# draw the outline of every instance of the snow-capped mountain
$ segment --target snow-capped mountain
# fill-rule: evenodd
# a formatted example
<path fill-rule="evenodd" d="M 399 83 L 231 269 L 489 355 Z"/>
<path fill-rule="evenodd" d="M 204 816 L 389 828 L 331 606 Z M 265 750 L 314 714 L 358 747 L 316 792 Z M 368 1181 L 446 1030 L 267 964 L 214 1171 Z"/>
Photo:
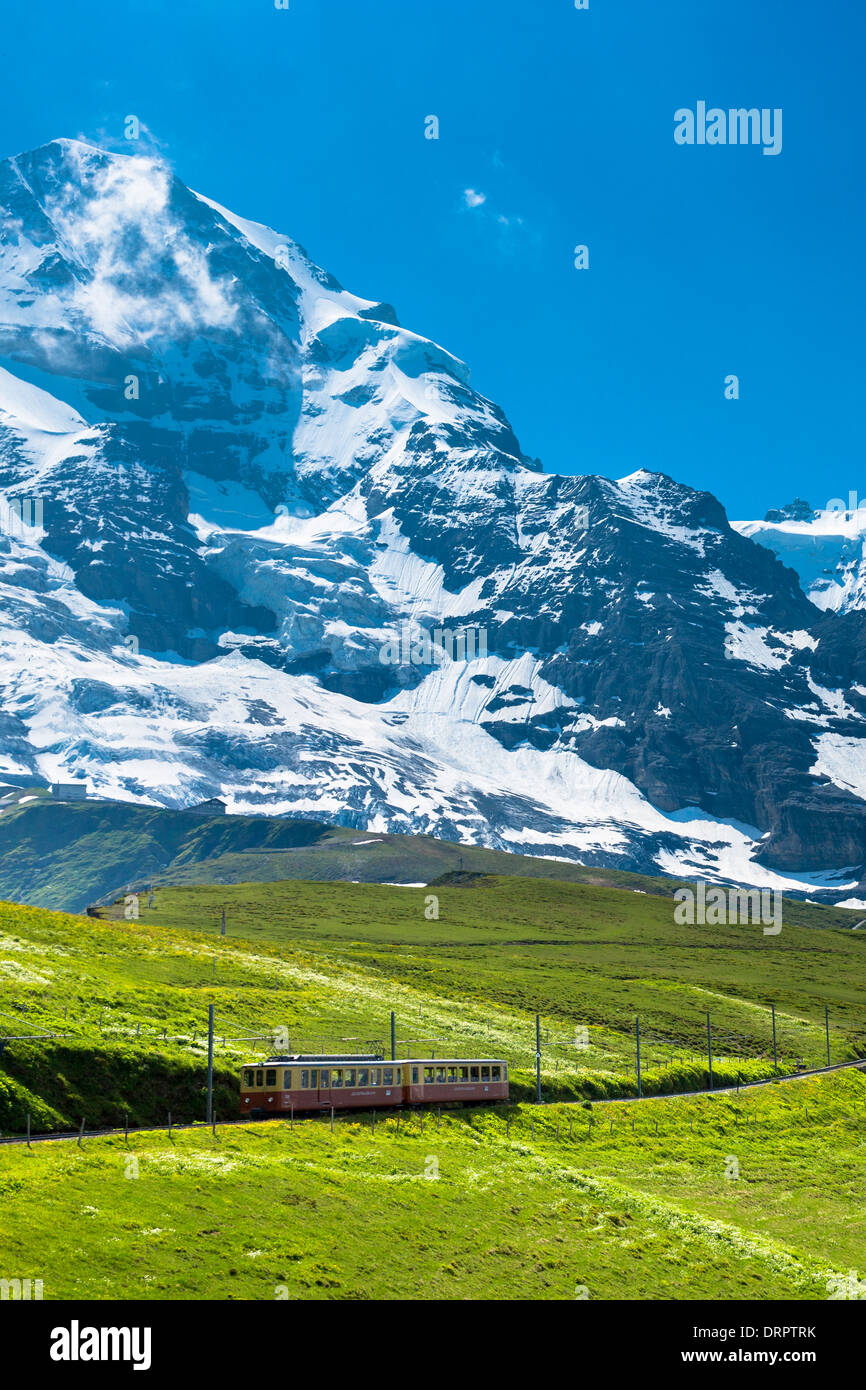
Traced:
<path fill-rule="evenodd" d="M 643 470 L 623 480 L 549 475 L 523 453 L 502 411 L 471 388 L 467 367 L 442 348 L 400 326 L 391 307 L 352 296 L 288 237 L 241 218 L 183 186 L 158 160 L 112 155 L 76 141 L 58 141 L 0 164 L 0 484 L 7 524 L 0 538 L 0 777 L 63 780 L 82 774 L 100 795 L 177 807 L 219 794 L 232 810 L 295 814 L 381 830 L 422 832 L 536 854 L 674 874 L 707 875 L 800 890 L 850 889 L 866 856 L 866 651 L 862 613 L 820 612 L 772 551 L 733 529 L 716 499 Z"/>
<path fill-rule="evenodd" d="M 733 522 L 735 529 L 771 550 L 797 573 L 803 590 L 818 608 L 842 613 L 866 608 L 866 504 L 854 495 L 848 499 L 831 499 L 831 504 L 822 509 L 814 510 L 800 498 L 782 508 L 768 512 L 763 521 Z"/>

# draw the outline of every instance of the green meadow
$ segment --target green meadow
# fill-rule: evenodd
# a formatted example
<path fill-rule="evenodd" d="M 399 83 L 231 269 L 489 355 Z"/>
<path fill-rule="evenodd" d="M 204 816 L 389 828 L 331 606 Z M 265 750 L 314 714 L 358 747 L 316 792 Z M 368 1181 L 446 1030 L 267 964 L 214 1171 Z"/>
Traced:
<path fill-rule="evenodd" d="M 668 1094 L 709 1084 L 705 1018 L 710 1012 L 715 1086 L 773 1074 L 771 1006 L 775 1006 L 779 1068 L 826 1061 L 825 1006 L 833 1061 L 864 1055 L 863 938 L 831 923 L 822 930 L 787 918 L 778 937 L 754 927 L 678 927 L 670 898 L 609 886 L 462 874 L 422 888 L 298 881 L 157 889 L 152 906 L 116 904 L 100 919 L 0 903 L 0 1128 L 5 1136 L 60 1130 L 129 1125 L 120 1135 L 0 1147 L 0 1277 L 42 1279 L 45 1298 L 349 1298 L 668 1299 L 829 1298 L 865 1265 L 859 1207 L 864 1175 L 864 1074 L 853 1071 L 692 1098 Z M 503 1056 L 511 1062 L 512 1104 L 499 1109 L 370 1115 L 237 1125 L 239 1063 L 279 1046 L 288 1050 L 379 1050 L 387 1046 L 390 1011 L 396 1014 L 399 1053 Z M 207 1013 L 212 1002 L 216 1015 L 215 1134 L 204 1126 Z M 542 1018 L 542 1108 L 534 1104 L 535 1013 Z M 644 1100 L 636 1097 L 634 1016 L 641 1016 Z"/>
<path fill-rule="evenodd" d="M 322 1118 L 156 1133 L 143 1131 L 124 1136 L 0 1148 L 0 1246 L 4 1276 L 43 1280 L 44 1299 L 503 1299 L 516 1300 L 771 1299 L 820 1300 L 847 1295 L 865 1262 L 860 1203 L 866 1154 L 863 1125 L 866 1077 L 856 1071 L 771 1085 L 742 1095 L 648 1100 L 617 1105 L 553 1105 L 380 1117 L 342 1116 L 333 1128 Z"/>
<path fill-rule="evenodd" d="M 636 1094 L 635 1017 L 641 1019 L 644 1094 L 701 1088 L 709 1083 L 706 1025 L 710 1013 L 714 1084 L 773 1075 L 771 1006 L 775 1007 L 779 1069 L 826 1063 L 825 1005 L 829 1007 L 831 1061 L 866 1055 L 862 936 L 838 929 L 820 930 L 786 922 L 779 936 L 765 936 L 760 927 L 688 927 L 675 925 L 671 900 L 614 888 L 561 882 L 475 876 L 420 889 L 364 884 L 302 882 L 163 888 L 128 921 L 120 903 L 101 920 L 9 905 L 0 908 L 0 1131 L 22 1133 L 29 1112 L 34 1131 L 122 1123 L 126 1113 L 135 1125 L 202 1118 L 208 1005 L 216 1006 L 217 1113 L 227 1118 L 237 1111 L 237 1070 L 242 1059 L 272 1051 L 276 1029 L 283 1051 L 384 1050 L 392 1011 L 397 1015 L 398 1051 L 415 1055 L 501 1055 L 510 1061 L 516 1099 L 534 1095 L 535 1014 L 542 1015 L 542 1091 L 547 1101 Z"/>

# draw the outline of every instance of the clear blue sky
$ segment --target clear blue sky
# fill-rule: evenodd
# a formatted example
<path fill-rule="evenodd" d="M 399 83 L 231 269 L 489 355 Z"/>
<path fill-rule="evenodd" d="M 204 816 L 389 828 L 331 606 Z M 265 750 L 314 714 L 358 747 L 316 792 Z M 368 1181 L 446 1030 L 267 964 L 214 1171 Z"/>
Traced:
<path fill-rule="evenodd" d="M 295 0 L 285 12 L 267 0 L 46 0 L 7 9 L 1 36 L 0 154 L 12 154 L 63 134 L 122 148 L 123 117 L 133 112 L 146 124 L 183 180 L 240 213 L 284 230 L 356 294 L 392 301 L 405 325 L 444 344 L 471 365 L 475 386 L 504 406 L 526 450 L 553 472 L 598 472 L 615 477 L 646 465 L 718 494 L 733 518 L 757 515 L 800 492 L 816 504 L 866 488 L 863 442 L 864 194 L 866 7 L 851 0 L 728 0 L 723 4 L 659 0 L 591 0 L 587 13 L 562 0 Z M 784 146 L 776 159 L 751 148 L 680 148 L 673 142 L 673 111 L 704 98 L 711 105 L 783 108 Z M 724 378 L 733 372 L 741 379 L 741 400 L 724 400 Z M 439 142 L 424 140 L 424 118 L 435 113 L 442 123 Z M 573 269 L 573 247 L 590 246 L 590 271 Z M 464 206 L 467 188 L 486 197 L 476 208 Z"/>

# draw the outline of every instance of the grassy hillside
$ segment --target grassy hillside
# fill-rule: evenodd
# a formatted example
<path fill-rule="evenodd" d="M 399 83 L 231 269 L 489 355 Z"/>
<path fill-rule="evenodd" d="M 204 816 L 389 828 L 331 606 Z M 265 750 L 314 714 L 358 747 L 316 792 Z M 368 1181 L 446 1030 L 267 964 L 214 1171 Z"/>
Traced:
<path fill-rule="evenodd" d="M 423 883 L 462 872 L 592 884 L 669 897 L 680 884 L 663 878 L 571 864 L 455 844 L 425 836 L 390 835 L 293 819 L 246 816 L 229 816 L 203 819 L 193 814 L 116 802 L 56 803 L 26 787 L 5 805 L 0 799 L 0 899 L 76 913 L 132 885 L 233 884 L 295 880 L 389 883 Z M 862 913 L 792 901 L 788 905 L 788 920 L 806 925 L 849 929 L 862 919 Z"/>
<path fill-rule="evenodd" d="M 464 1112 L 382 1119 L 340 1118 L 333 1133 L 320 1119 L 165 1134 L 137 1133 L 123 1137 L 0 1150 L 0 1241 L 7 1277 L 42 1277 L 45 1298 L 384 1299 L 768 1299 L 825 1300 L 865 1261 L 859 1202 L 866 1143 L 859 1120 L 866 1100 L 866 1077 L 848 1074 L 775 1086 L 737 1098 L 649 1101 L 604 1109 L 522 1107 L 500 1112 Z"/>
<path fill-rule="evenodd" d="M 413 889 L 370 885 L 287 883 L 159 890 L 142 921 L 216 936 L 224 907 L 230 934 L 288 953 L 300 950 L 323 961 L 337 960 L 344 971 L 377 977 L 365 987 L 381 999 L 385 981 L 412 991 L 412 1002 L 400 1012 L 404 1035 L 418 1042 L 449 1038 L 448 1007 L 471 1002 L 482 1010 L 484 1031 L 496 1038 L 498 1010 L 524 1020 L 526 1043 L 535 1011 L 543 1014 L 550 1035 L 561 1040 L 560 1057 L 574 1056 L 574 1028 L 587 1025 L 592 1035 L 585 1062 L 605 1067 L 620 1056 L 632 1061 L 634 1018 L 640 1015 L 650 1058 L 704 1050 L 708 1010 L 720 1054 L 763 1057 L 772 1051 L 771 1003 L 777 1007 L 777 1045 L 788 1062 L 826 1060 L 824 1005 L 830 1009 L 832 1059 L 866 1052 L 866 938 L 834 930 L 818 934 L 791 921 L 803 905 L 788 905 L 781 934 L 766 937 L 759 926 L 677 926 L 670 899 L 604 887 L 486 877 Z M 423 996 L 438 1000 L 433 1013 Z M 375 1011 L 368 1022 L 375 1033 Z"/>
<path fill-rule="evenodd" d="M 5 1277 L 42 1278 L 45 1298 L 194 1298 L 823 1299 L 865 1259 L 859 1201 L 866 1144 L 862 1123 L 866 1078 L 859 1071 L 695 1099 L 661 1098 L 598 1106 L 591 1098 L 635 1095 L 633 1015 L 642 1016 L 646 1094 L 706 1084 L 705 1015 L 711 1010 L 717 1083 L 771 1072 L 769 1003 L 775 1001 L 781 1064 L 824 1060 L 824 1002 L 830 1003 L 832 1056 L 840 1059 L 864 1050 L 864 938 L 841 930 L 818 931 L 787 921 L 777 938 L 751 927 L 676 927 L 670 899 L 595 885 L 458 875 L 432 889 L 307 881 L 159 890 L 138 919 L 95 919 L 0 903 L 0 1131 L 21 1134 L 29 1112 L 33 1131 L 121 1123 L 128 1112 L 131 1136 L 0 1149 L 0 1235 Z M 238 1063 L 272 1050 L 271 1030 L 283 1026 L 288 1048 L 385 1047 L 390 1009 L 396 1010 L 400 1052 L 497 1053 L 511 1060 L 514 1104 L 501 1109 L 372 1117 L 313 1119 L 155 1134 L 147 1125 L 202 1120 L 208 1003 L 217 1016 L 216 1113 L 223 1120 L 236 1115 Z M 535 1010 L 543 1016 L 543 1107 L 532 1106 Z M 218 935 L 224 906 L 229 934 Z"/>
<path fill-rule="evenodd" d="M 497 1053 L 510 1059 L 517 1097 L 534 1092 L 535 1011 L 543 1015 L 542 1068 L 545 1098 L 622 1096 L 635 1092 L 634 1017 L 641 1016 L 644 1093 L 696 1088 L 707 1083 L 706 1012 L 711 1014 L 716 1083 L 772 1073 L 771 1003 L 775 1003 L 780 1067 L 825 1061 L 824 1006 L 829 1003 L 832 1060 L 866 1054 L 863 936 L 786 924 L 777 938 L 752 927 L 676 927 L 670 900 L 608 888 L 518 879 L 484 878 L 440 885 L 436 890 L 310 882 L 162 889 L 138 920 L 99 920 L 0 905 L 0 1039 L 8 1039 L 0 1064 L 0 1129 L 22 1131 L 28 1111 L 36 1130 L 120 1122 L 126 1109 L 136 1124 L 202 1117 L 207 1008 L 216 1007 L 219 1114 L 235 1113 L 237 1066 L 244 1055 L 269 1051 L 278 1027 L 289 1050 L 385 1049 L 390 1011 L 396 1011 L 400 1052 L 446 1054 Z M 218 935 L 223 906 L 229 935 Z M 437 899 L 438 920 L 427 915 Z"/>

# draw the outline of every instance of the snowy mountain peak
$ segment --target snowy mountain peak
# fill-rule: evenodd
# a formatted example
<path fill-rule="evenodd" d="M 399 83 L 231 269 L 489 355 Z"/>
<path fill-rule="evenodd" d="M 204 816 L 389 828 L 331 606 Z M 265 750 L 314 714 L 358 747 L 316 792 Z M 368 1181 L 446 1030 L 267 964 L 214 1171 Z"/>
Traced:
<path fill-rule="evenodd" d="M 502 410 L 473 390 L 468 368 L 444 348 L 400 325 L 391 307 L 349 293 L 295 241 L 186 188 L 158 158 L 109 154 L 77 141 L 58 141 L 0 164 L 0 507 L 9 522 L 0 529 L 0 776 L 62 780 L 81 774 L 99 794 L 177 806 L 219 794 L 234 808 L 315 816 L 372 829 L 409 830 L 629 868 L 740 879 L 814 891 L 866 858 L 866 778 L 859 773 L 866 720 L 866 676 L 851 637 L 860 615 L 821 613 L 761 536 L 730 525 L 718 500 L 644 468 L 623 479 L 545 474 L 522 450 Z"/>
<path fill-rule="evenodd" d="M 797 574 L 802 588 L 818 609 L 843 613 L 866 610 L 866 506 L 854 496 L 847 503 L 842 499 L 832 499 L 825 509 L 813 509 L 800 498 L 785 508 L 769 510 L 763 522 L 751 521 L 733 523 L 739 533 L 767 547 Z"/>
<path fill-rule="evenodd" d="M 807 501 L 798 497 L 781 508 L 768 510 L 764 518 L 765 522 L 777 523 L 785 521 L 810 521 L 815 514 Z"/>

